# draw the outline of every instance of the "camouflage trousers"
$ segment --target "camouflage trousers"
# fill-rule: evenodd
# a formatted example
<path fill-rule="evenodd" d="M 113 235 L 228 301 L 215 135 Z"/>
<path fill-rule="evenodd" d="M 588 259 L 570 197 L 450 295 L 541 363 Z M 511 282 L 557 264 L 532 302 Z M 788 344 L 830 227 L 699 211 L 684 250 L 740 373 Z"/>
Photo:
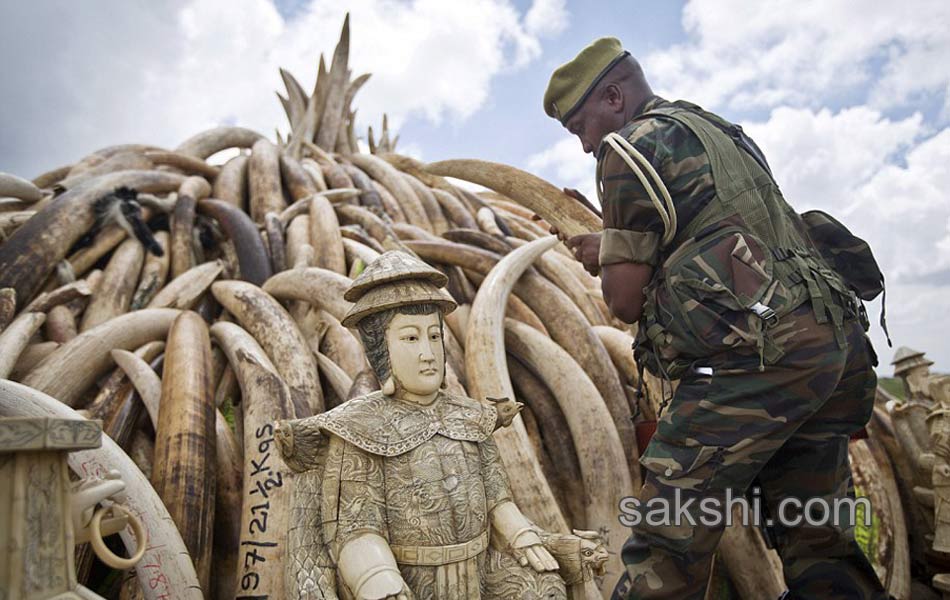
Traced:
<path fill-rule="evenodd" d="M 638 497 L 643 515 L 652 498 L 687 505 L 693 519 L 680 519 L 679 525 L 642 518 L 623 547 L 622 557 L 627 569 L 614 591 L 614 599 L 703 599 L 713 554 L 724 530 L 723 524 L 706 525 L 698 505 L 705 498 L 716 498 L 723 507 L 728 494 L 740 498 L 755 480 L 767 511 L 775 517 L 780 501 L 794 496 L 803 504 L 810 498 L 822 498 L 830 504 L 853 493 L 847 447 L 850 435 L 868 423 L 873 407 L 876 357 L 857 320 L 846 321 L 847 349 L 839 349 L 830 326 L 816 323 L 808 302 L 776 324 L 770 333 L 786 352 L 777 363 L 760 370 L 758 354 L 728 356 L 700 365 L 712 367 L 712 376 L 699 373 L 682 379 L 641 460 L 645 482 Z M 870 564 L 854 540 L 852 524 L 774 527 L 775 538 L 791 599 L 872 599 L 888 598 Z"/>

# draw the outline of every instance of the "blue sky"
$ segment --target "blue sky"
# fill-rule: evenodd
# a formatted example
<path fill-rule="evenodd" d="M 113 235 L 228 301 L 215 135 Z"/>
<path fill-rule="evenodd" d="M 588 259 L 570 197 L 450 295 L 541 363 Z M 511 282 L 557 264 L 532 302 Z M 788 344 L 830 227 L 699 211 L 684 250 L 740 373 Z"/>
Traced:
<path fill-rule="evenodd" d="M 593 161 L 540 107 L 549 73 L 597 36 L 614 35 L 641 61 L 655 90 L 670 99 L 685 98 L 743 124 L 765 151 L 787 198 L 799 210 L 820 208 L 833 213 L 872 244 L 888 279 L 888 316 L 894 342 L 927 351 L 942 371 L 950 367 L 950 212 L 950 4 L 943 0 L 770 0 L 615 1 L 531 0 L 166 0 L 151 3 L 43 0 L 0 6 L 0 93 L 0 170 L 30 177 L 114 143 L 149 143 L 172 148 L 192 134 L 219 124 L 240 124 L 268 134 L 288 129 L 273 91 L 283 88 L 276 68 L 287 67 L 306 88 L 312 85 L 318 55 L 332 53 L 345 10 L 351 12 L 353 69 L 374 74 L 355 100 L 361 132 L 387 112 L 400 132 L 400 151 L 428 160 L 470 156 L 509 163 L 532 171 L 559 185 L 575 187 L 593 195 Z M 889 375 L 892 352 L 876 327 L 872 335 Z"/>
<path fill-rule="evenodd" d="M 463 121 L 436 124 L 420 119 L 408 120 L 402 130 L 404 138 L 425 147 L 439 148 L 439 156 L 474 156 L 473 149 L 478 148 L 480 157 L 507 163 L 517 164 L 546 145 L 553 144 L 564 136 L 563 129 L 543 112 L 541 100 L 550 74 L 557 66 L 571 59 L 588 42 L 603 36 L 617 36 L 634 55 L 642 55 L 655 48 L 682 40 L 684 36 L 680 22 L 680 8 L 683 2 L 567 2 L 567 8 L 570 13 L 569 25 L 563 32 L 552 38 L 543 40 L 543 56 L 528 67 L 499 75 L 493 80 L 490 99 L 482 111 Z M 643 23 L 648 35 L 637 35 L 638 23 Z M 526 10 L 530 2 L 517 2 Z"/>

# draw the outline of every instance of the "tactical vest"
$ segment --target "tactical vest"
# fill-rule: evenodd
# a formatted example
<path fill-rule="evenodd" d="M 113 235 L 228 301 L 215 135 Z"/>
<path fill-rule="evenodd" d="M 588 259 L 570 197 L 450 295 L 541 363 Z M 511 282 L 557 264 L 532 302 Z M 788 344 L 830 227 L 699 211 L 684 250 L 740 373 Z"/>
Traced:
<path fill-rule="evenodd" d="M 759 153 L 739 143 L 737 125 L 730 129 L 694 105 L 679 103 L 673 106 L 655 109 L 638 116 L 637 120 L 652 118 L 672 119 L 691 130 L 701 142 L 710 162 L 715 194 L 706 206 L 675 235 L 669 245 L 661 251 L 661 262 L 645 291 L 645 299 L 634 352 L 638 363 L 664 379 L 678 379 L 695 367 L 709 364 L 710 359 L 728 357 L 730 352 L 756 350 L 760 369 L 779 360 L 785 352 L 768 332 L 782 317 L 809 300 L 817 322 L 832 324 L 839 347 L 845 347 L 844 322 L 847 313 L 857 314 L 859 301 L 840 276 L 831 269 L 809 237 L 802 217 L 786 202 Z"/>

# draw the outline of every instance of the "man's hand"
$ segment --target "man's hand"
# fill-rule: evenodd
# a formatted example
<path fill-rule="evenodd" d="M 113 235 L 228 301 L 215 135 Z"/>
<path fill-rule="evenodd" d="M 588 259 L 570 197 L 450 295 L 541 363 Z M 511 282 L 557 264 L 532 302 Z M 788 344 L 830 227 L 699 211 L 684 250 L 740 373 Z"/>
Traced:
<path fill-rule="evenodd" d="M 600 272 L 599 257 L 601 238 L 601 233 L 590 233 L 574 236 L 566 240 L 566 244 L 573 253 L 576 260 L 582 263 L 586 271 L 593 276 L 597 276 Z"/>

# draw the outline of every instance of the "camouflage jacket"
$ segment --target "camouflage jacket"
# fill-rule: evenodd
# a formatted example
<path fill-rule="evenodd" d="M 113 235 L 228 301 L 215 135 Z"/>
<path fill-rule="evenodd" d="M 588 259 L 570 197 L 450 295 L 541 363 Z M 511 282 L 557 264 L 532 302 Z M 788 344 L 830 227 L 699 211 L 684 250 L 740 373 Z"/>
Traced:
<path fill-rule="evenodd" d="M 841 344 L 845 311 L 855 298 L 813 245 L 801 216 L 786 203 L 761 157 L 755 157 L 735 140 L 740 128 L 691 104 L 652 97 L 618 133 L 629 141 L 655 169 L 672 197 L 678 222 L 670 244 L 661 246 L 664 223 L 639 178 L 605 142 L 597 151 L 604 226 L 599 263 L 635 262 L 654 266 L 654 277 L 645 290 L 645 302 L 638 331 L 638 359 L 656 374 L 678 379 L 699 361 L 707 366 L 716 356 L 726 363 L 731 352 L 758 352 L 761 363 L 777 361 L 784 352 L 766 330 L 805 301 L 811 301 L 818 323 L 832 322 Z"/>
<path fill-rule="evenodd" d="M 680 123 L 666 119 L 635 120 L 637 116 L 658 108 L 674 106 L 674 104 L 655 95 L 642 105 L 632 120 L 618 132 L 647 158 L 660 175 L 673 199 L 681 229 L 706 205 L 715 193 L 709 159 L 699 139 Z M 598 151 L 603 190 L 601 198 L 604 230 L 601 244 L 600 265 L 622 262 L 635 262 L 658 266 L 660 259 L 660 239 L 663 229 L 662 221 L 641 183 L 617 154 L 610 151 L 606 145 L 601 145 Z"/>

